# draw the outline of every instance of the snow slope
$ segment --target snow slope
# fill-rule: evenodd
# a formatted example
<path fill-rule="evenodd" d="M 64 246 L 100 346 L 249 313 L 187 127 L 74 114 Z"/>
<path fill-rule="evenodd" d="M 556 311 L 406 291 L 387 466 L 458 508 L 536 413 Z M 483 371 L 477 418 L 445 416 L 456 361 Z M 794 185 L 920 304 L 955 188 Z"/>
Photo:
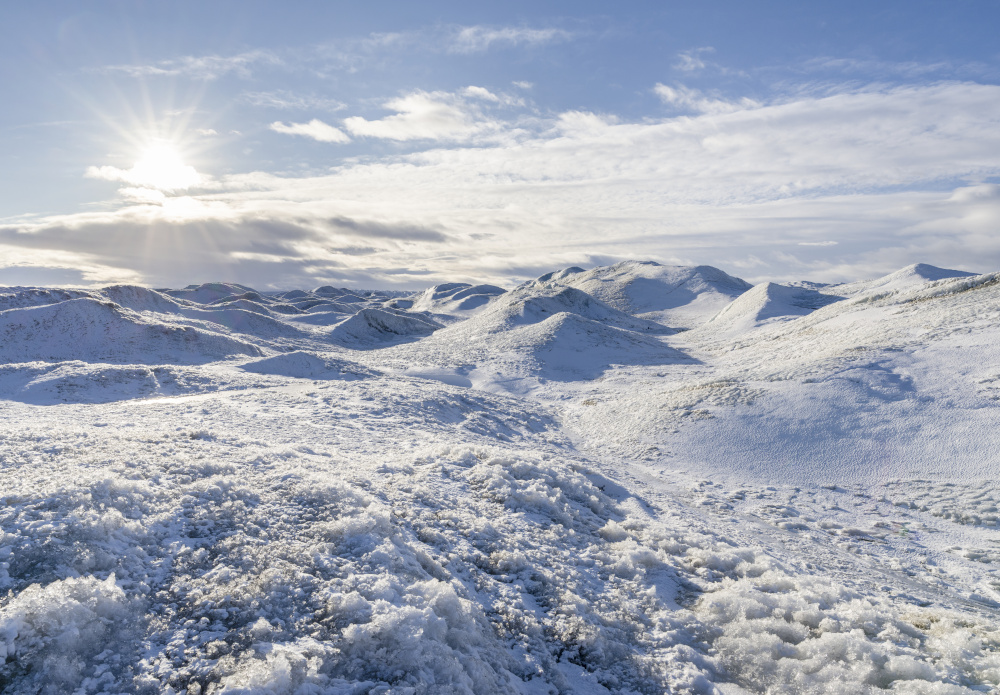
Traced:
<path fill-rule="evenodd" d="M 916 265 L 863 287 L 767 284 L 748 289 L 719 271 L 627 263 L 591 271 L 569 268 L 502 294 L 440 285 L 412 299 L 393 293 L 326 287 L 272 295 L 221 282 L 162 292 L 123 286 L 94 291 L 11 288 L 0 295 L 0 523 L 0 691 L 7 693 L 522 693 L 702 693 L 982 693 L 1000 690 L 1000 487 L 995 474 L 1000 448 L 1000 274 L 967 276 Z M 656 320 L 687 315 L 691 329 L 677 334 Z M 478 308 L 455 308 L 476 296 L 494 296 Z"/>

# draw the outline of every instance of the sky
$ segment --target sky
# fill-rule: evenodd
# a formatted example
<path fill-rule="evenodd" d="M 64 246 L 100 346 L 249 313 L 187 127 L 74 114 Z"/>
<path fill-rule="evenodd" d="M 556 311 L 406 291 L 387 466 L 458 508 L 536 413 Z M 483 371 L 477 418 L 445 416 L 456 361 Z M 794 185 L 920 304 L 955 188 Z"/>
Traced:
<path fill-rule="evenodd" d="M 570 265 L 589 267 L 633 258 L 682 265 L 708 264 L 753 282 L 780 280 L 846 281 L 874 277 L 917 262 L 981 273 L 1000 268 L 1000 1 L 682 2 L 274 2 L 262 1 L 82 2 L 0 3 L 0 285 L 89 286 L 129 283 L 168 288 L 210 281 L 235 281 L 263 290 L 336 286 L 417 290 L 446 280 L 509 285 Z"/>

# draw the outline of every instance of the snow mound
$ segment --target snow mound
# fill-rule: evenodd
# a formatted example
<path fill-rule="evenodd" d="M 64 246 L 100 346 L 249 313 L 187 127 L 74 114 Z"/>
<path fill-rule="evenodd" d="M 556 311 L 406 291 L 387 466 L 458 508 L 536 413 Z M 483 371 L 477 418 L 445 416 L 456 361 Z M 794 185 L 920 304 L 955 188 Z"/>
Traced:
<path fill-rule="evenodd" d="M 536 279 L 536 282 L 540 283 L 557 282 L 562 282 L 571 276 L 587 272 L 582 268 L 574 266 L 557 271 L 553 271 L 545 274 Z"/>
<path fill-rule="evenodd" d="M 686 359 L 683 353 L 667 346 L 650 334 L 619 328 L 572 313 L 560 312 L 540 322 L 512 330 L 509 335 L 498 337 L 498 347 L 518 352 L 537 364 L 541 376 L 559 380 L 595 378 L 614 365 L 662 364 Z"/>
<path fill-rule="evenodd" d="M 121 306 L 138 312 L 147 311 L 162 313 L 178 313 L 185 307 L 173 298 L 156 290 L 134 285 L 116 285 L 103 288 L 99 293 L 103 296 Z"/>
<path fill-rule="evenodd" d="M 267 303 L 269 300 L 258 292 L 254 291 L 249 291 L 239 295 L 229 295 L 221 298 L 210 303 L 215 305 L 233 302 L 239 300 L 248 300 L 259 303 Z"/>
<path fill-rule="evenodd" d="M 922 263 L 917 263 L 905 267 L 888 275 L 872 280 L 837 285 L 830 287 L 829 291 L 845 296 L 856 296 L 861 294 L 891 292 L 911 289 L 930 282 L 955 278 L 971 277 L 977 274 L 965 271 L 945 269 Z"/>
<path fill-rule="evenodd" d="M 298 328 L 268 315 L 262 315 L 253 311 L 240 308 L 230 308 L 211 308 L 188 311 L 184 313 L 188 318 L 208 322 L 206 328 L 213 329 L 213 325 L 219 327 L 213 330 L 242 334 L 265 340 L 280 338 L 290 338 L 303 337 L 302 331 Z"/>
<path fill-rule="evenodd" d="M 54 364 L 39 362 L 24 364 L 10 364 L 0 366 L 0 397 L 38 405 L 64 403 L 104 403 L 145 397 L 154 394 L 160 385 L 153 368 L 145 365 L 126 365 L 92 364 L 80 361 L 68 361 Z M 160 372 L 170 371 L 161 367 Z"/>
<path fill-rule="evenodd" d="M 92 293 L 80 290 L 10 287 L 0 291 L 0 311 L 11 309 L 54 304 L 72 299 L 87 297 L 95 297 Z"/>
<path fill-rule="evenodd" d="M 212 309 L 232 309 L 246 311 L 264 316 L 269 316 L 270 312 L 268 307 L 258 302 L 251 300 L 242 298 L 238 299 L 227 299 L 221 302 L 210 305 Z"/>
<path fill-rule="evenodd" d="M 295 351 L 241 365 L 241 369 L 248 372 L 306 379 L 324 379 L 355 378 L 360 375 L 370 373 L 359 365 L 354 365 L 343 360 L 323 358 L 311 353 L 303 351 Z"/>
<path fill-rule="evenodd" d="M 149 321 L 139 314 L 111 302 L 103 302 L 89 298 L 79 298 L 52 305 L 10 310 L 0 313 L 0 359 L 8 362 L 81 360 L 89 362 L 129 362 L 145 364 L 166 359 L 184 363 L 209 361 L 239 355 L 260 356 L 260 350 L 254 345 L 209 331 L 171 323 Z"/>
<path fill-rule="evenodd" d="M 311 292 L 311 294 L 325 296 L 337 296 L 351 293 L 345 288 L 338 288 L 328 285 L 315 288 Z"/>
<path fill-rule="evenodd" d="M 202 304 L 209 304 L 223 298 L 240 295 L 250 292 L 257 293 L 254 289 L 234 283 L 214 282 L 197 285 L 191 285 L 179 290 L 167 290 L 165 293 L 176 298 L 184 299 Z"/>
<path fill-rule="evenodd" d="M 623 312 L 656 320 L 668 325 L 684 328 L 692 328 L 705 322 L 738 296 L 751 288 L 751 284 L 711 266 L 667 266 L 649 261 L 626 261 L 612 265 L 594 268 L 586 271 L 572 268 L 542 276 L 536 283 L 559 283 L 580 289 Z"/>
<path fill-rule="evenodd" d="M 306 313 L 318 313 L 335 312 L 343 314 L 352 314 L 356 312 L 358 308 L 356 305 L 329 300 L 318 300 L 305 303 L 297 304 L 298 308 Z"/>
<path fill-rule="evenodd" d="M 629 316 L 574 288 L 555 285 L 527 285 L 503 294 L 476 316 L 445 328 L 426 339 L 394 350 L 394 356 L 404 368 L 414 364 L 433 366 L 438 369 L 451 369 L 464 365 L 478 365 L 474 371 L 464 370 L 463 380 L 490 390 L 522 392 L 547 379 L 559 381 L 595 378 L 614 365 L 656 365 L 688 360 L 685 355 L 662 342 L 662 336 L 672 334 L 671 330 L 658 324 Z"/>
<path fill-rule="evenodd" d="M 440 324 L 428 318 L 385 309 L 365 308 L 334 327 L 329 334 L 332 339 L 346 346 L 362 349 L 382 346 L 394 342 L 426 336 L 441 328 Z"/>
<path fill-rule="evenodd" d="M 92 577 L 68 578 L 45 585 L 35 584 L 22 591 L 0 610 L 0 684 L 18 683 L 18 692 L 72 692 L 93 672 L 95 658 L 109 646 L 117 646 L 127 637 L 125 633 L 128 620 L 134 617 L 125 594 L 115 583 L 115 575 L 102 581 Z"/>
<path fill-rule="evenodd" d="M 574 314 L 586 319 L 626 330 L 655 333 L 673 333 L 670 329 L 654 322 L 635 318 L 576 288 L 557 285 L 543 285 L 529 284 L 502 295 L 478 315 L 461 324 L 469 331 L 479 333 L 499 333 L 521 326 L 540 322 L 562 312 Z"/>
<path fill-rule="evenodd" d="M 491 285 L 473 285 L 466 283 L 446 283 L 431 287 L 413 298 L 412 308 L 416 311 L 425 311 L 448 314 L 455 313 L 465 313 L 482 308 L 495 298 L 507 292 L 502 288 Z"/>
<path fill-rule="evenodd" d="M 702 332 L 718 332 L 730 334 L 740 333 L 768 323 L 795 318 L 806 315 L 821 307 L 840 300 L 842 298 L 799 287 L 791 287 L 767 282 L 758 285 L 738 297 L 697 331 Z"/>

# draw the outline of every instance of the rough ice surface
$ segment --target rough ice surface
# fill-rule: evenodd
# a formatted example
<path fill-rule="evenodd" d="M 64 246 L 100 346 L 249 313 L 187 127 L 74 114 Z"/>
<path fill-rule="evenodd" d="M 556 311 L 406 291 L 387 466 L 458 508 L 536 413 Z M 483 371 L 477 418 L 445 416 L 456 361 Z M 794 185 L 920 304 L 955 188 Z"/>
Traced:
<path fill-rule="evenodd" d="M 168 291 L 118 285 L 100 290 L 0 289 L 0 691 L 7 693 L 259 693 L 316 694 L 561 693 L 985 693 L 1000 690 L 1000 434 L 1000 274 L 974 275 L 917 264 L 882 278 L 833 287 L 805 282 L 751 286 L 719 270 L 629 262 L 603 268 L 559 270 L 510 290 L 450 282 L 413 295 L 323 287 L 272 294 L 228 282 Z"/>

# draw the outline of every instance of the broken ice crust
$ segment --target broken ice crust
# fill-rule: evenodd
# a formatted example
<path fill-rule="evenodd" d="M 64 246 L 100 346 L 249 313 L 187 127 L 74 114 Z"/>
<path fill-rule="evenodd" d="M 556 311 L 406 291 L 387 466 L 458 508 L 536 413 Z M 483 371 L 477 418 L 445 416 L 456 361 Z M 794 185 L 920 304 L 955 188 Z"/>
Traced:
<path fill-rule="evenodd" d="M 223 282 L 160 290 L 121 285 L 99 289 L 0 288 L 0 693 L 723 693 L 983 693 L 1000 689 L 1000 491 L 994 463 L 1000 459 L 1000 278 L 916 264 L 877 279 L 832 286 L 804 281 L 751 285 L 718 269 L 629 261 L 605 267 L 560 269 L 514 288 L 448 282 L 413 294 L 325 286 L 274 293 Z"/>

